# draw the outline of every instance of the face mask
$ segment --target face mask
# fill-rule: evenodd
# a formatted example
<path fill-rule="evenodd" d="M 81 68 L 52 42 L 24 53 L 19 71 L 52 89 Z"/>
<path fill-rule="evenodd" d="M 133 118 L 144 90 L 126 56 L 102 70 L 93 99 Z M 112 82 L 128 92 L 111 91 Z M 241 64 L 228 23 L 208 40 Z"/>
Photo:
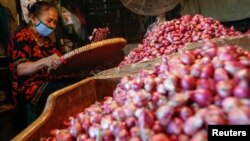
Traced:
<path fill-rule="evenodd" d="M 54 29 L 49 27 L 46 25 L 41 21 L 40 20 L 39 25 L 38 23 L 35 27 L 38 32 L 41 36 L 46 37 L 50 35 L 54 30 Z"/>

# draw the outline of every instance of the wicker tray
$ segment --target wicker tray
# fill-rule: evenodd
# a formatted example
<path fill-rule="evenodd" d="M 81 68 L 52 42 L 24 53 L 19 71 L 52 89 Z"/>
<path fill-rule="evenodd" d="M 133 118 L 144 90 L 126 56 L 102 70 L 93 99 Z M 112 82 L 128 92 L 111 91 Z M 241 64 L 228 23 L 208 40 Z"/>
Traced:
<path fill-rule="evenodd" d="M 126 40 L 123 38 L 111 38 L 113 39 L 108 39 L 101 41 L 89 44 L 82 47 L 74 50 L 65 54 L 60 58 L 66 62 L 56 70 L 52 70 L 51 73 L 54 75 L 59 75 L 68 74 L 76 72 L 78 72 L 85 69 L 89 70 L 93 69 L 96 65 L 100 64 L 110 57 L 111 56 L 117 53 L 123 49 L 126 44 Z"/>

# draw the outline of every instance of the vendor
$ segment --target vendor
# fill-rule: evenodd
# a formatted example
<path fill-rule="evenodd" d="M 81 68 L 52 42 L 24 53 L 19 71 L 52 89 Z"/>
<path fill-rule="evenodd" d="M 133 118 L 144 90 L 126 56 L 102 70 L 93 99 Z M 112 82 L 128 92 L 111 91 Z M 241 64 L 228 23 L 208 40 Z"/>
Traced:
<path fill-rule="evenodd" d="M 36 119 L 42 112 L 45 106 L 48 96 L 55 91 L 74 83 L 70 81 L 63 81 L 53 80 L 49 73 L 50 69 L 56 69 L 62 64 L 62 60 L 60 58 L 61 53 L 57 49 L 54 44 L 48 36 L 55 30 L 57 23 L 58 17 L 58 13 L 56 7 L 46 2 L 42 1 L 39 1 L 29 6 L 28 7 L 30 22 L 28 26 L 20 28 L 11 36 L 10 41 L 8 48 L 8 54 L 10 59 L 9 68 L 11 73 L 12 85 L 13 93 L 14 97 L 25 97 L 31 110 L 30 112 L 33 114 L 32 119 L 28 118 L 28 123 L 29 123 Z"/>

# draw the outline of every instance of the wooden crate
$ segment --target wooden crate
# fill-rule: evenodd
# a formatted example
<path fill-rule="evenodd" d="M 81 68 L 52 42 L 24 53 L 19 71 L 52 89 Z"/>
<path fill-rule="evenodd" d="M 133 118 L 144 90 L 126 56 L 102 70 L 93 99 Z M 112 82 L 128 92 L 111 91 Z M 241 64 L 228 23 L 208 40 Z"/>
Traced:
<path fill-rule="evenodd" d="M 47 103 L 43 112 L 40 117 L 20 133 L 11 140 L 16 141 L 36 141 L 41 139 L 41 137 L 49 137 L 49 131 L 53 129 L 59 128 L 64 128 L 63 121 L 67 119 L 70 116 L 74 116 L 78 113 L 83 111 L 84 109 L 97 101 L 102 101 L 105 96 L 112 96 L 114 90 L 116 86 L 120 79 L 118 78 L 95 78 L 91 77 L 83 80 L 77 83 L 64 88 L 55 92 L 49 96 Z"/>
<path fill-rule="evenodd" d="M 126 66 L 112 68 L 101 72 L 96 75 L 96 76 L 100 77 L 101 76 L 121 76 L 130 75 L 138 72 L 143 69 L 147 69 L 149 70 L 154 68 L 155 64 L 160 63 L 161 63 L 162 59 L 160 58 L 154 58 L 156 59 L 151 59 L 149 60 L 136 63 L 132 64 L 124 65 Z M 250 50 L 250 36 L 248 35 L 241 35 L 243 36 L 233 37 L 222 38 L 212 39 L 213 43 L 214 41 L 218 46 L 231 45 L 236 45 L 240 46 L 244 48 L 244 50 Z M 203 41 L 199 42 L 186 44 L 181 50 L 191 50 L 199 48 L 201 46 L 202 46 Z M 174 56 L 179 55 L 179 52 L 178 52 L 167 55 L 170 57 Z"/>

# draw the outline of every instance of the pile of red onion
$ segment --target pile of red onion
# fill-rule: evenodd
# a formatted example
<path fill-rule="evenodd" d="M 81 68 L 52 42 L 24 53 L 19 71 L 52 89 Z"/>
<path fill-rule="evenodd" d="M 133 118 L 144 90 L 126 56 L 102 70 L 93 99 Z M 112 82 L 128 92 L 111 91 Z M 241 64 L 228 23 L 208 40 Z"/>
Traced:
<path fill-rule="evenodd" d="M 232 36 L 236 36 L 242 33 L 235 31 L 233 27 L 229 29 L 226 28 L 219 22 L 211 18 L 207 18 L 199 14 L 193 16 L 189 15 L 182 16 L 180 19 L 175 19 L 171 21 L 164 22 L 154 27 L 152 31 L 146 34 L 141 44 L 139 44 L 137 48 L 133 49 L 124 59 L 118 66 L 121 66 L 151 59 L 159 57 L 173 53 L 178 51 L 178 49 L 183 47 L 186 43 L 195 42 L 205 39 L 209 39 L 223 37 Z"/>
<path fill-rule="evenodd" d="M 155 66 L 154 70 L 143 70 L 136 75 L 123 77 L 114 92 L 114 97 L 106 97 L 103 103 L 93 104 L 75 117 L 70 117 L 64 124 L 66 125 L 65 129 L 58 129 L 51 131 L 52 135 L 48 140 L 69 141 L 73 140 L 82 141 L 113 141 L 111 140 L 123 141 L 207 141 L 207 125 L 243 125 L 250 124 L 250 52 L 244 51 L 241 47 L 233 46 L 218 47 L 213 43 L 207 41 L 201 48 L 191 51 L 184 51 L 179 54 L 181 55 L 170 58 L 163 58 L 162 63 Z"/>

